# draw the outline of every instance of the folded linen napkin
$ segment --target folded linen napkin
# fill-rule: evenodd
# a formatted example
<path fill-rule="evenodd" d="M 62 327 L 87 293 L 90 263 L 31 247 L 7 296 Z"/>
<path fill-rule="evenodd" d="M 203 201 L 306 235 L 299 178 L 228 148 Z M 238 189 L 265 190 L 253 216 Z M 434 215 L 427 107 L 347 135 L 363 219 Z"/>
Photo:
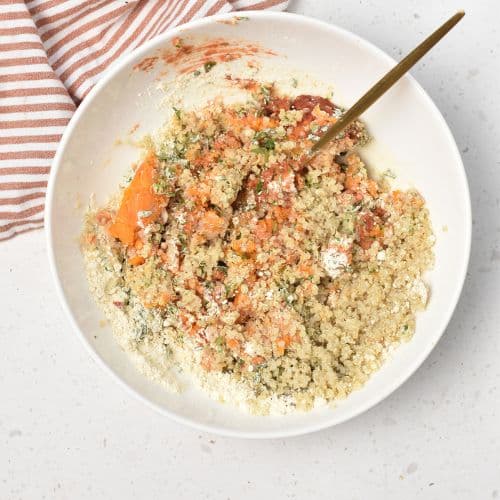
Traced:
<path fill-rule="evenodd" d="M 19 233 L 42 227 L 45 193 L 50 166 L 63 131 L 79 103 L 85 97 L 109 64 L 148 40 L 170 28 L 197 18 L 236 10 L 265 9 L 285 10 L 289 0 L 30 0 L 0 0 L 0 241 L 8 239 Z"/>

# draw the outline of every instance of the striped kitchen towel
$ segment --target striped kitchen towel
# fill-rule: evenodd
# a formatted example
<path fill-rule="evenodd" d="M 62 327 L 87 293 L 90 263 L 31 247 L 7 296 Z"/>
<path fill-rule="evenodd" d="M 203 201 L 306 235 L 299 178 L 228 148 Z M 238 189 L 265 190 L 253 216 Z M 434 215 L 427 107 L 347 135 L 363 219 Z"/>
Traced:
<path fill-rule="evenodd" d="M 44 198 L 50 166 L 61 136 L 77 105 L 87 94 L 109 64 L 146 41 L 172 27 L 200 17 L 237 10 L 262 9 L 286 9 L 288 0 L 14 0 L 0 0 L 0 241 L 10 238 L 16 234 L 42 227 L 43 223 Z"/>

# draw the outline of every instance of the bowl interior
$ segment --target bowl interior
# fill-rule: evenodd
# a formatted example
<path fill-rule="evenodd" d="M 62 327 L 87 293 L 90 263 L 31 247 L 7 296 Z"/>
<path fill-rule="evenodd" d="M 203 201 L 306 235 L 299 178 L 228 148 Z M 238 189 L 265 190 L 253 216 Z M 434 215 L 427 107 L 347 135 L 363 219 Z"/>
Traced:
<path fill-rule="evenodd" d="M 164 122 L 167 112 L 159 109 L 164 93 L 156 84 L 160 73 L 166 69 L 165 81 L 176 75 L 174 70 L 161 64 L 150 71 L 136 71 L 133 66 L 161 48 L 170 46 L 175 36 L 187 37 L 195 44 L 214 38 L 247 40 L 273 50 L 277 55 L 254 56 L 265 66 L 284 64 L 310 74 L 312 78 L 333 86 L 335 103 L 349 106 L 392 65 L 393 61 L 379 50 L 355 36 L 332 26 L 295 15 L 272 13 L 249 13 L 249 19 L 235 24 L 218 22 L 220 17 L 198 21 L 159 37 L 112 68 L 81 106 L 66 132 L 55 160 L 49 187 L 46 218 L 50 258 L 63 304 L 80 335 L 93 354 L 134 392 L 161 411 L 177 419 L 211 431 L 240 436 L 255 437 L 292 435 L 319 429 L 345 420 L 363 411 L 379 401 L 401 384 L 423 361 L 444 331 L 458 299 L 468 262 L 470 235 L 470 208 L 467 184 L 461 160 L 452 137 L 443 119 L 427 95 L 411 77 L 405 77 L 362 117 L 376 141 L 362 152 L 366 162 L 381 171 L 389 168 L 397 174 L 399 183 L 416 187 L 426 199 L 436 237 L 435 266 L 427 277 L 432 291 L 428 309 L 418 316 L 416 333 L 413 339 L 396 350 L 384 366 L 363 388 L 332 408 L 321 408 L 306 414 L 270 417 L 254 417 L 213 401 L 193 387 L 180 394 L 171 394 L 138 373 L 126 354 L 115 343 L 108 327 L 100 326 L 101 315 L 88 291 L 78 241 L 84 211 L 92 194 L 101 202 L 114 192 L 128 167 L 138 156 L 137 149 L 122 142 L 138 124 L 136 135 L 155 130 Z"/>

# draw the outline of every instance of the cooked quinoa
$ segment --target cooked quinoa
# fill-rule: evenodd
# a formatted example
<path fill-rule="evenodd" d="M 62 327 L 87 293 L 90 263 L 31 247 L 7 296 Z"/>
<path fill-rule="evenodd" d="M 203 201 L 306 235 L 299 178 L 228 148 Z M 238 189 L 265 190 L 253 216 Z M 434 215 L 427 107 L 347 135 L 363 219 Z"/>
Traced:
<path fill-rule="evenodd" d="M 389 349 L 414 335 L 416 312 L 426 306 L 428 290 L 421 276 L 432 265 L 432 231 L 423 198 L 415 191 L 392 191 L 387 183 L 370 178 L 357 150 L 369 139 L 363 125 L 356 121 L 340 138 L 307 163 L 304 154 L 332 122 L 336 122 L 342 110 L 324 97 L 303 95 L 293 98 L 278 93 L 273 86 L 249 80 L 237 82 L 253 95 L 246 103 L 227 105 L 217 101 L 193 113 L 176 109 L 172 119 L 148 145 L 128 185 L 104 207 L 91 210 L 86 217 L 82 245 L 91 289 L 125 348 L 139 354 L 151 373 L 162 379 L 160 366 L 182 370 L 217 399 L 239 404 L 255 413 L 266 414 L 275 408 L 309 410 L 318 402 L 339 400 L 361 386 L 381 365 Z"/>

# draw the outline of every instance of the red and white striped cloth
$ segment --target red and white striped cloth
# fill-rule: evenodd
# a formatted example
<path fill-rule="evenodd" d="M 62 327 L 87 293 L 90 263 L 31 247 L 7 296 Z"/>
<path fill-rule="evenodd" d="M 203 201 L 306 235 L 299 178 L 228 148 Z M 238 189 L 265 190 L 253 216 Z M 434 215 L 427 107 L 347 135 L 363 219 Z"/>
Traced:
<path fill-rule="evenodd" d="M 15 0 L 0 0 L 0 241 L 11 238 L 15 234 L 42 227 L 45 191 L 51 162 L 62 134 L 77 105 L 87 94 L 109 64 L 146 41 L 172 27 L 200 17 L 236 10 L 263 9 L 286 9 L 288 0 Z"/>

